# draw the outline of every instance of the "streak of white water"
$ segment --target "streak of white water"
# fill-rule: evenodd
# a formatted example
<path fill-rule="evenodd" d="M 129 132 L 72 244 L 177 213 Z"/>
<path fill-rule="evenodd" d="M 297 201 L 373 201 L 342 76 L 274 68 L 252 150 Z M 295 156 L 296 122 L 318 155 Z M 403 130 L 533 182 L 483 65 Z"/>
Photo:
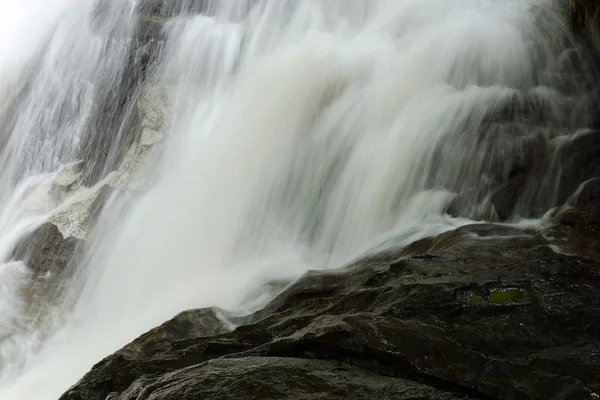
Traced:
<path fill-rule="evenodd" d="M 254 311 L 275 295 L 263 289 L 269 281 L 292 281 L 308 269 L 337 267 L 391 237 L 400 246 L 469 222 L 444 215 L 454 191 L 477 185 L 492 169 L 488 154 L 470 153 L 461 146 L 480 131 L 490 113 L 520 93 L 539 87 L 538 72 L 556 60 L 564 30 L 553 12 L 554 0 L 430 0 L 232 1 L 220 1 L 210 15 L 176 19 L 166 28 L 168 41 L 161 64 L 147 83 L 171 92 L 174 98 L 170 134 L 155 186 L 129 208 L 127 195 L 111 199 L 90 238 L 89 251 L 58 307 L 58 315 L 42 319 L 23 317 L 24 300 L 18 296 L 19 281 L 30 279 L 28 271 L 16 262 L 0 266 L 0 334 L 11 336 L 0 343 L 0 400 L 56 399 L 96 362 L 140 334 L 186 308 L 216 305 L 242 314 Z M 14 182 L 36 173 L 49 173 L 78 156 L 83 135 L 93 121 L 93 105 L 103 98 L 99 87 L 118 84 L 127 58 L 124 50 L 115 49 L 105 61 L 108 41 L 90 33 L 88 24 L 92 3 L 63 1 L 43 2 L 53 13 L 47 14 L 35 6 L 41 28 L 26 40 L 25 53 L 2 42 L 2 55 L 22 55 L 25 60 L 43 53 L 41 66 L 33 66 L 36 87 L 16 111 L 13 133 L 4 139 L 2 187 L 14 194 Z M 112 37 L 126 37 L 132 33 L 132 8 L 118 7 L 107 14 Z M 38 46 L 50 36 L 49 51 L 39 54 Z M 436 149 L 446 141 L 450 150 L 441 156 Z M 24 78 L 10 62 L 1 66 Z M 539 95 L 551 102 L 562 101 L 542 91 Z M 4 202 L 2 211 L 19 212 L 7 206 L 13 196 Z M 50 210 L 26 230 L 40 224 Z M 21 13 L 31 26 L 31 14 Z M 8 219 L 8 228 L 21 222 Z"/>

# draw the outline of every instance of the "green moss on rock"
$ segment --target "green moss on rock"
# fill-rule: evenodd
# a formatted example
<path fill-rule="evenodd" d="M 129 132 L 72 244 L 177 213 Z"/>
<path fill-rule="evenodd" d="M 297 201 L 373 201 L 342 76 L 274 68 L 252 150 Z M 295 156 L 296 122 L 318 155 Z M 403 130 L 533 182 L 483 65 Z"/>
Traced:
<path fill-rule="evenodd" d="M 467 299 L 467 303 L 472 304 L 480 304 L 485 303 L 485 300 L 480 296 L 475 294 L 471 294 Z"/>
<path fill-rule="evenodd" d="M 519 289 L 513 288 L 508 289 L 499 289 L 490 291 L 489 296 L 492 303 L 499 305 L 503 305 L 513 303 L 522 303 L 526 298 L 525 292 Z"/>

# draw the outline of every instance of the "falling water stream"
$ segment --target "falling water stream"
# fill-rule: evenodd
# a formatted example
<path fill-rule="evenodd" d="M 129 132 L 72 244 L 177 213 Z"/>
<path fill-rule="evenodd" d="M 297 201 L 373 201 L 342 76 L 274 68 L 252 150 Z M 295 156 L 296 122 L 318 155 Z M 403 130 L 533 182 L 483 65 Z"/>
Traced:
<path fill-rule="evenodd" d="M 584 74 L 570 70 L 576 63 L 560 0 L 257 0 L 187 1 L 2 0 L 5 17 L 0 34 L 0 256 L 5 260 L 0 266 L 0 400 L 55 400 L 94 364 L 144 332 L 188 308 L 215 306 L 239 316 L 259 309 L 307 270 L 339 267 L 382 243 L 396 247 L 470 223 L 488 220 L 490 189 L 517 166 L 536 157 L 530 149 L 578 134 L 589 125 Z M 42 248 L 26 245 L 36 231 L 50 224 L 57 226 L 62 236 L 78 242 L 64 272 L 32 267 Z M 551 167 L 526 189 L 512 219 L 539 217 L 558 202 Z M 15 256 L 15 245 L 26 248 Z"/>

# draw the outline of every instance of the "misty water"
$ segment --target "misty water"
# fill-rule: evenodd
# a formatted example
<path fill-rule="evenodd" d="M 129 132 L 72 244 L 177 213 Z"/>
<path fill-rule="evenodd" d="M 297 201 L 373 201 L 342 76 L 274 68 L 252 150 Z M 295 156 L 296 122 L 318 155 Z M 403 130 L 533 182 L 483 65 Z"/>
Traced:
<path fill-rule="evenodd" d="M 148 11 L 139 0 L 3 0 L 4 19 L 0 32 L 0 257 L 0 400 L 55 400 L 97 362 L 149 329 L 189 308 L 215 306 L 234 316 L 259 309 L 308 269 L 338 268 L 374 248 L 397 247 L 465 224 L 489 220 L 489 193 L 495 179 L 508 174 L 536 143 L 559 143 L 584 132 L 590 124 L 585 106 L 590 101 L 582 71 L 574 71 L 573 41 L 564 22 L 562 2 L 551 0 L 295 0 L 248 0 L 177 2 Z M 77 244 L 65 273 L 31 267 L 41 248 L 32 245 L 17 258 L 13 249 L 49 223 Z M 558 204 L 551 169 L 529 185 L 509 222 L 543 227 L 543 212 Z M 528 106 L 536 112 L 517 121 L 512 114 Z"/>

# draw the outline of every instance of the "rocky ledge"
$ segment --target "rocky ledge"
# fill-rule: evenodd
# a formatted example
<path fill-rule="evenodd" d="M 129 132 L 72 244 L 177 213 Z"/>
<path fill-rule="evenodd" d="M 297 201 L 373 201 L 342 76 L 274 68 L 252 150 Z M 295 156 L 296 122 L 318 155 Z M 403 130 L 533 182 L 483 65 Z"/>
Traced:
<path fill-rule="evenodd" d="M 237 399 L 500 399 L 578 400 L 595 399 L 600 395 L 600 339 L 600 196 L 597 181 L 588 181 L 571 204 L 556 211 L 550 222 L 554 225 L 543 230 L 519 229 L 503 224 L 474 224 L 417 242 L 401 250 L 390 250 L 356 261 L 342 270 L 311 271 L 277 297 L 263 310 L 247 317 L 227 320 L 237 326 L 233 331 L 220 309 L 189 310 L 145 334 L 99 363 L 60 399 L 64 400 Z"/>

